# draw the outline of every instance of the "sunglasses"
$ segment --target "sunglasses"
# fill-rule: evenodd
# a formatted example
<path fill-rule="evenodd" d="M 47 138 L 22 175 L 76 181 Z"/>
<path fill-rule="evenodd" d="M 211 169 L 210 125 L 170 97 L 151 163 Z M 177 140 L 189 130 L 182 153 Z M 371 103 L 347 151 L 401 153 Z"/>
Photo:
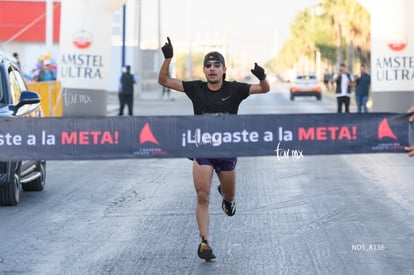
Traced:
<path fill-rule="evenodd" d="M 221 63 L 219 62 L 207 62 L 205 65 L 206 68 L 210 68 L 212 65 L 216 68 L 220 68 L 221 67 Z"/>

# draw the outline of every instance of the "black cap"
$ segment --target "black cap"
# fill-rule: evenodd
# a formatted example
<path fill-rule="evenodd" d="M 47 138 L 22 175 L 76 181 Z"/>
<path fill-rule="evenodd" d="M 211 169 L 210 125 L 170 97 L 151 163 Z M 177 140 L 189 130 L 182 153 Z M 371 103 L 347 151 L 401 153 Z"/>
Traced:
<path fill-rule="evenodd" d="M 225 61 L 223 55 L 216 51 L 214 51 L 205 55 L 204 62 L 204 66 L 206 66 L 207 62 L 210 61 L 217 61 L 221 63 L 225 66 Z"/>

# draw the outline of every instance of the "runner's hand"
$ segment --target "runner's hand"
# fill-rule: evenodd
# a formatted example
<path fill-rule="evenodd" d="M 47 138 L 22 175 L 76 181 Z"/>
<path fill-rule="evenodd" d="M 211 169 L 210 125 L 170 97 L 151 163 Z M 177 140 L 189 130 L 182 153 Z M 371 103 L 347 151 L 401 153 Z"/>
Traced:
<path fill-rule="evenodd" d="M 407 154 L 411 157 L 414 157 L 414 146 L 406 146 L 404 149 L 409 153 Z"/>
<path fill-rule="evenodd" d="M 261 81 L 266 79 L 266 75 L 264 69 L 260 66 L 256 64 L 258 63 L 255 63 L 255 65 L 254 69 L 251 69 L 252 74 L 253 74 Z"/>
<path fill-rule="evenodd" d="M 168 43 L 167 41 L 161 49 L 165 58 L 165 59 L 172 58 L 173 56 L 173 47 L 172 45 L 169 37 L 167 37 Z"/>

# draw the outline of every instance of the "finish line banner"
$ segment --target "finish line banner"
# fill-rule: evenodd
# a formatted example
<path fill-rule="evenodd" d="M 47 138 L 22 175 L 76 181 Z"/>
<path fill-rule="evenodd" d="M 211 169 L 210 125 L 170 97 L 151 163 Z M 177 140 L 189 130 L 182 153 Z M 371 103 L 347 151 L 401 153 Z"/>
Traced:
<path fill-rule="evenodd" d="M 407 120 L 399 121 L 395 119 L 399 114 L 391 113 L 370 113 L 366 114 L 298 114 L 244 115 L 164 116 L 132 117 L 27 118 L 0 119 L 0 160 L 26 160 L 31 159 L 54 160 L 116 159 L 137 158 L 222 157 L 255 156 L 278 156 L 289 157 L 324 154 L 391 153 L 404 152 L 404 146 L 408 145 L 412 126 Z"/>

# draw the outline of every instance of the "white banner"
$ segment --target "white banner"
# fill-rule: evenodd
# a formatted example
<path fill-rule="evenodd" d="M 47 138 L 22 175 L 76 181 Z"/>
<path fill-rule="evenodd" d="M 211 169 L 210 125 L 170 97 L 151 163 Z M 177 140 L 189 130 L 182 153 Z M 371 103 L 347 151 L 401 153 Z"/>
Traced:
<path fill-rule="evenodd" d="M 62 0 L 62 7 L 60 37 L 60 54 L 58 70 L 58 76 L 63 88 L 107 90 L 109 85 L 109 75 L 112 41 L 112 15 L 114 11 L 122 6 L 125 1 L 119 0 Z"/>
<path fill-rule="evenodd" d="M 373 92 L 406 91 L 414 91 L 414 87 L 413 83 L 414 77 L 414 30 L 412 26 L 414 22 L 412 15 L 414 8 L 414 1 L 410 0 L 383 0 L 374 3 L 371 12 L 371 29 L 372 43 L 371 52 L 372 88 Z"/>

